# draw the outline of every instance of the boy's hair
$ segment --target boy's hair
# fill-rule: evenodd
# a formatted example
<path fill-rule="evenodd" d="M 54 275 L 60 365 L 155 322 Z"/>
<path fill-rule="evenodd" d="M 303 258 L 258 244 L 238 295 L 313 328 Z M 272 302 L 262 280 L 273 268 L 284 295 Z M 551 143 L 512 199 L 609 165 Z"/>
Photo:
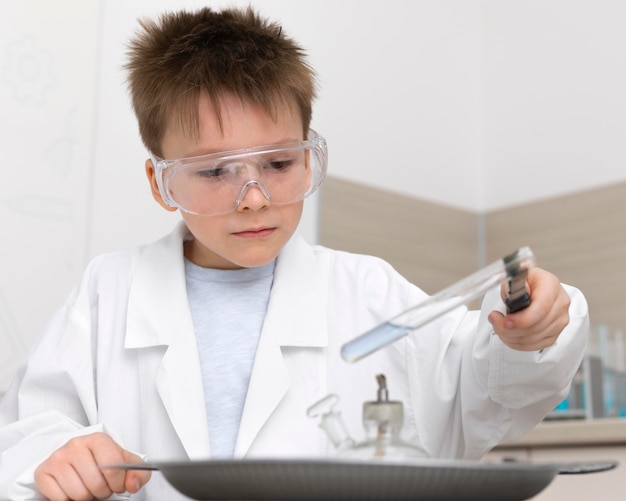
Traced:
<path fill-rule="evenodd" d="M 301 116 L 305 138 L 311 121 L 312 103 L 316 95 L 315 72 L 305 60 L 304 50 L 284 34 L 280 25 L 264 20 L 249 7 L 245 9 L 228 9 L 220 11 L 204 8 L 192 12 L 183 10 L 164 14 L 157 20 L 143 19 L 139 21 L 141 29 L 129 43 L 129 59 L 125 67 L 128 72 L 128 84 L 143 143 L 154 154 L 162 156 L 161 143 L 168 124 L 195 138 L 198 133 L 198 102 L 202 93 L 206 93 L 217 111 L 220 125 L 222 121 L 220 110 L 221 98 L 228 94 L 260 104 L 275 119 L 279 106 L 294 106 Z"/>

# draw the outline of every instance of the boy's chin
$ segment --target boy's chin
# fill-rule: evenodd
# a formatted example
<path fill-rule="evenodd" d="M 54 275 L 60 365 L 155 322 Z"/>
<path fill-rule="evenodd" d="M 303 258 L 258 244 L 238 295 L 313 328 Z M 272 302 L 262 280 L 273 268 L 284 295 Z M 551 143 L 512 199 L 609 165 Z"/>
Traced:
<path fill-rule="evenodd" d="M 264 255 L 251 256 L 244 258 L 238 259 L 232 263 L 234 268 L 255 268 L 264 266 L 272 262 L 278 255 L 274 253 L 269 253 Z"/>

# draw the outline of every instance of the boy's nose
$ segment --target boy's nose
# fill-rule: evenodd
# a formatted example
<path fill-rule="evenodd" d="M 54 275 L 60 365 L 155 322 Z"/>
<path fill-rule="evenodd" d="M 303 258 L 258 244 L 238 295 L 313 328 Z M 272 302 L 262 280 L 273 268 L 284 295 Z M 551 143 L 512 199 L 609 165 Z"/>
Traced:
<path fill-rule="evenodd" d="M 271 204 L 271 198 L 268 191 L 266 189 L 262 184 L 255 180 L 250 180 L 244 185 L 236 202 L 237 210 L 251 209 L 252 210 L 258 210 Z"/>

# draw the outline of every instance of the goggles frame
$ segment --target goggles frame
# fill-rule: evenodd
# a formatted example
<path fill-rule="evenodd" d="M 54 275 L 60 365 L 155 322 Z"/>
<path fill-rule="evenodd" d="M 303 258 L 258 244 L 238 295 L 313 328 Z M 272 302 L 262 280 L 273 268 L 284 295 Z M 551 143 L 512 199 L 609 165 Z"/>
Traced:
<path fill-rule="evenodd" d="M 184 207 L 174 200 L 168 191 L 168 178 L 177 172 L 176 165 L 180 169 L 186 164 L 196 164 L 200 162 L 209 162 L 213 160 L 225 161 L 241 157 L 265 153 L 269 154 L 292 149 L 309 149 L 316 158 L 316 162 L 310 162 L 311 166 L 316 163 L 320 167 L 318 172 L 311 171 L 311 179 L 309 189 L 304 193 L 302 200 L 315 192 L 325 180 L 328 162 L 327 141 L 313 129 L 309 129 L 307 139 L 301 141 L 273 144 L 233 150 L 224 151 L 191 157 L 186 157 L 170 160 L 163 159 L 150 152 L 149 154 L 155 173 L 157 184 L 160 194 L 167 206 L 172 207 L 191 214 L 202 215 Z M 237 208 L 241 200 L 237 197 L 233 202 L 233 206 L 227 211 L 220 211 L 210 215 L 224 214 Z M 262 192 L 267 199 L 267 190 L 263 186 Z M 253 183 L 260 184 L 255 180 Z"/>

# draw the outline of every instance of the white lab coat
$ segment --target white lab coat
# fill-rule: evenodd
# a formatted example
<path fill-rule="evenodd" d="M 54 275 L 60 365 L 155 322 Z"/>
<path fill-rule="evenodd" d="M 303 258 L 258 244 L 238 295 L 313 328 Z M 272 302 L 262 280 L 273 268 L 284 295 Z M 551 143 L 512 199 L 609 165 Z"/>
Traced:
<path fill-rule="evenodd" d="M 502 440 L 517 437 L 531 428 L 565 396 L 585 349 L 588 317 L 585 299 L 577 289 L 566 287 L 571 297 L 570 322 L 554 346 L 540 352 L 521 352 L 508 349 L 492 332 L 486 316 L 492 309 L 503 308 L 497 290 L 487 296 L 482 312 L 468 312 L 463 306 L 432 324 L 352 365 L 339 357 L 342 344 L 426 297 L 381 259 L 310 246 L 295 236 L 280 254 L 237 440 L 236 457 L 305 457 L 334 454 L 317 421 L 306 416 L 307 408 L 331 392 L 340 396 L 339 408 L 354 439 L 362 440 L 361 402 L 376 399 L 376 374 L 386 374 L 391 399 L 405 402 L 405 437 L 420 444 L 430 456 L 476 459 Z M 96 257 L 88 266 L 78 287 L 52 321 L 13 382 L 0 408 L 0 499 L 34 499 L 33 472 L 37 464 L 73 436 L 100 430 L 110 433 L 121 445 L 152 460 L 209 459 L 210 445 L 196 343 L 186 293 L 182 242 L 188 230 L 181 223 L 174 232 L 154 244 L 130 251 Z M 184 499 L 157 473 L 134 499 L 169 500 Z"/>

